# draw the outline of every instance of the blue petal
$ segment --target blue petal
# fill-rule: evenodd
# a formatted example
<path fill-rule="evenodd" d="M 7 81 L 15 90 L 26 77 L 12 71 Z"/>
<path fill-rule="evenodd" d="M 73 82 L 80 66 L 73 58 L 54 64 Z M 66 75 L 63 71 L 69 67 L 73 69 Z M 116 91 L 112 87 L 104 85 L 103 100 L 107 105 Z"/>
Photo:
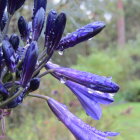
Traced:
<path fill-rule="evenodd" d="M 33 20 L 33 24 L 32 22 L 33 26 L 32 24 L 33 32 L 33 40 L 37 41 L 42 31 L 45 19 L 45 12 L 43 8 L 40 8 L 37 12 Z"/>
<path fill-rule="evenodd" d="M 77 44 L 87 40 L 95 36 L 96 35 L 105 27 L 105 23 L 100 21 L 101 22 L 97 21 L 99 22 L 94 22 L 84 26 L 84 27 L 81 28 L 77 30 L 76 31 L 69 34 L 66 37 L 62 38 L 62 39 L 59 44 L 56 48 L 56 50 L 60 50 L 63 51 L 63 50 L 68 48 L 71 47 L 75 46 Z"/>
<path fill-rule="evenodd" d="M 85 123 L 77 117 L 72 114 L 64 105 L 51 98 L 49 99 L 47 100 L 49 101 L 47 101 L 50 108 L 59 120 L 70 130 L 77 140 L 109 140 L 109 139 L 105 137 L 111 136 L 115 136 L 119 134 L 118 133 L 112 132 L 104 132 L 97 130 L 93 127 L 92 127 Z"/>

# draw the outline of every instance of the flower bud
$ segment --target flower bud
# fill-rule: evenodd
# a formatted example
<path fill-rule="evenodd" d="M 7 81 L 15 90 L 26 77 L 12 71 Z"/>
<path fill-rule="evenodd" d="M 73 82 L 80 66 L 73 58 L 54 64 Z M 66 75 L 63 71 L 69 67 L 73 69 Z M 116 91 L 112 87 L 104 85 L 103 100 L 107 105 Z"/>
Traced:
<path fill-rule="evenodd" d="M 89 125 L 85 123 L 77 117 L 70 112 L 65 105 L 62 104 L 51 98 L 49 99 L 47 100 L 49 101 L 47 101 L 50 108 L 57 118 L 69 129 L 74 136 L 75 136 L 76 140 L 109 140 L 105 137 L 109 137 L 116 136 L 120 133 L 112 132 L 104 132 L 97 130 L 93 127 L 92 127 Z"/>
<path fill-rule="evenodd" d="M 45 45 L 47 48 L 47 53 L 48 55 L 53 54 L 51 53 L 55 50 L 54 49 L 58 44 L 61 38 L 64 31 L 64 30 L 66 23 L 66 17 L 65 13 L 60 13 L 57 17 L 57 13 L 53 10 L 51 11 L 50 12 L 48 16 L 46 27 L 45 38 Z"/>
<path fill-rule="evenodd" d="M 28 25 L 27 21 L 25 20 L 23 16 L 21 16 L 18 21 L 18 27 L 21 37 L 23 40 L 24 41 L 26 41 L 27 40 L 29 36 Z"/>
<path fill-rule="evenodd" d="M 58 50 L 63 51 L 63 50 L 68 48 L 71 47 L 75 46 L 75 45 L 87 40 L 93 37 L 99 33 L 99 31 L 100 33 L 105 26 L 105 23 L 104 22 L 100 22 L 98 21 L 99 22 L 94 22 L 84 26 L 81 28 L 76 30 L 76 31 L 69 34 L 60 41 L 58 47 L 57 45 L 56 50 Z"/>
<path fill-rule="evenodd" d="M 43 28 L 44 23 L 45 19 L 45 12 L 43 8 L 40 8 L 37 12 L 33 20 L 33 24 L 32 22 L 33 26 L 32 24 L 33 32 L 32 36 L 33 34 L 33 40 L 37 41 L 40 35 Z"/>
<path fill-rule="evenodd" d="M 51 10 L 48 15 L 47 22 L 46 22 L 45 37 L 45 47 L 47 47 L 47 53 L 48 55 L 53 44 L 53 40 L 54 42 L 53 38 L 54 32 L 55 23 L 57 16 L 57 12 L 55 10 Z"/>
<path fill-rule="evenodd" d="M 31 92 L 32 92 L 38 89 L 40 85 L 40 78 L 34 78 L 30 81 L 30 85 L 28 90 Z"/>
<path fill-rule="evenodd" d="M 6 6 L 7 0 L 0 0 L 0 25 L 4 14 L 4 11 Z"/>
<path fill-rule="evenodd" d="M 8 6 L 7 10 L 8 8 L 8 13 L 11 15 L 13 15 L 15 12 L 16 11 L 24 4 L 25 0 L 8 0 Z M 5 1 L 7 0 L 3 0 Z"/>
<path fill-rule="evenodd" d="M 38 10 L 42 7 L 44 10 L 45 12 L 46 10 L 47 0 L 34 0 L 34 7 L 33 12 L 33 16 L 35 16 Z"/>
<path fill-rule="evenodd" d="M 5 60 L 5 62 L 8 68 L 11 72 L 14 72 L 16 67 L 16 66 L 15 62 L 16 64 L 15 52 L 12 46 L 9 41 L 5 40 L 2 42 L 3 56 Z"/>
<path fill-rule="evenodd" d="M 20 40 L 18 36 L 19 35 L 13 34 L 12 34 L 9 41 L 13 47 L 15 51 L 17 50 L 20 42 Z"/>
<path fill-rule="evenodd" d="M 31 79 L 32 77 L 33 72 L 34 72 L 37 61 L 38 55 L 38 47 L 36 42 L 35 41 L 31 43 L 26 52 L 23 64 L 23 68 L 22 72 L 21 85 L 22 83 L 23 87 L 27 87 L 26 86 Z"/>

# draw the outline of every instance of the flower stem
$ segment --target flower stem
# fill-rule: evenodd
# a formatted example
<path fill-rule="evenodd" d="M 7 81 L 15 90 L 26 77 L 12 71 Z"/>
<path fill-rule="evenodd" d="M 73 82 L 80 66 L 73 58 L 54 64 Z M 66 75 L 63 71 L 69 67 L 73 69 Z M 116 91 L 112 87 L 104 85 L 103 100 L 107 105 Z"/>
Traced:
<path fill-rule="evenodd" d="M 5 136 L 6 135 L 5 122 L 5 117 L 2 117 L 1 120 L 1 126 L 2 132 L 2 136 Z"/>
<path fill-rule="evenodd" d="M 19 90 L 19 91 L 11 97 L 1 103 L 0 104 L 0 108 L 4 107 L 6 105 L 17 97 L 22 93 L 24 89 L 22 88 L 20 89 Z"/>
<path fill-rule="evenodd" d="M 51 69 L 49 70 L 48 70 L 38 76 L 38 78 L 41 78 L 46 75 L 53 72 L 55 70 Z"/>
<path fill-rule="evenodd" d="M 48 100 L 50 97 L 44 95 L 34 94 L 28 94 L 28 96 L 34 97 L 46 100 Z"/>

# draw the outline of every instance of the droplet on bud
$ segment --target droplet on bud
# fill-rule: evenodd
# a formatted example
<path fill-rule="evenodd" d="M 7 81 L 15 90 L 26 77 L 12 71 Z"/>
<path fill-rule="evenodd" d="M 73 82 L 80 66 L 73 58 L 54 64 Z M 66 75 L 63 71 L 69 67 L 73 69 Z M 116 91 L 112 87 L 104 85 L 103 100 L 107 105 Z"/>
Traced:
<path fill-rule="evenodd" d="M 89 94 L 94 93 L 94 90 L 93 90 L 89 88 L 88 89 L 88 93 L 91 93 Z"/>
<path fill-rule="evenodd" d="M 62 56 L 64 53 L 63 51 L 58 51 L 58 54 Z"/>
<path fill-rule="evenodd" d="M 60 81 L 63 85 L 64 84 L 66 83 L 66 79 L 65 78 L 61 78 Z"/>

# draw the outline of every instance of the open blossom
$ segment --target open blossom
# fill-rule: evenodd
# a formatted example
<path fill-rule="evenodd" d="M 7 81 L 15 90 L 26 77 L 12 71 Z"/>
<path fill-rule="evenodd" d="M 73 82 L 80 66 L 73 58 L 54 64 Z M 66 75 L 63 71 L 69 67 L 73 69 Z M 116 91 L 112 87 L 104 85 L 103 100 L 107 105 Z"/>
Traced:
<path fill-rule="evenodd" d="M 92 127 L 85 123 L 77 117 L 72 114 L 66 107 L 66 106 L 62 104 L 51 98 L 49 99 L 47 100 L 49 101 L 47 101 L 50 108 L 59 120 L 71 131 L 74 136 L 75 136 L 76 140 L 109 140 L 109 139 L 105 137 L 108 137 L 116 136 L 120 133 L 112 132 L 104 132 L 97 130 L 93 127 Z"/>
<path fill-rule="evenodd" d="M 83 86 L 74 82 L 67 80 L 65 83 L 66 86 L 71 89 L 71 90 L 76 96 L 80 102 L 87 114 L 96 120 L 99 120 L 101 118 L 102 112 L 102 111 L 99 104 L 109 104 L 113 102 L 114 100 L 110 94 L 108 93 L 102 93 Z"/>
<path fill-rule="evenodd" d="M 89 116 L 91 116 L 93 119 L 98 120 L 101 118 L 102 112 L 102 111 L 99 104 L 110 104 L 115 100 L 113 99 L 114 93 L 105 93 L 95 90 L 94 90 L 88 86 L 85 86 L 84 81 L 79 84 L 79 82 L 75 82 L 75 81 L 68 78 L 67 79 L 63 76 L 56 72 L 54 71 L 58 71 L 56 70 L 61 68 L 61 67 L 57 65 L 50 62 L 46 64 L 46 68 L 49 69 L 53 69 L 52 75 L 56 78 L 62 82 L 74 93 L 81 104 L 83 108 Z M 81 72 L 76 72 L 79 73 Z M 87 80 L 88 82 L 88 79 Z"/>

